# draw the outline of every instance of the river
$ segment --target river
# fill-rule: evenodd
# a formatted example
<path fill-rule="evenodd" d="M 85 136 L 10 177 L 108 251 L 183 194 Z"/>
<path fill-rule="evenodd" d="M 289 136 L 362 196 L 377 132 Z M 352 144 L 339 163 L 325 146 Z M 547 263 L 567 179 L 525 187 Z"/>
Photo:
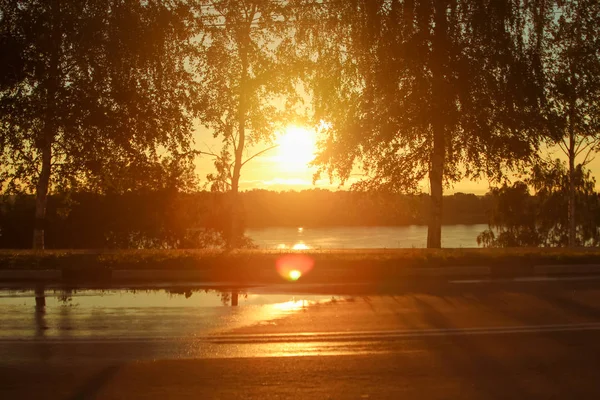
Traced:
<path fill-rule="evenodd" d="M 245 232 L 260 248 L 275 249 L 321 249 L 344 248 L 399 248 L 426 247 L 427 226 L 412 225 L 410 226 L 341 227 L 323 227 L 319 228 L 301 227 L 278 227 L 258 229 L 250 229 Z M 488 228 L 484 223 L 474 225 L 447 225 L 442 227 L 442 247 L 451 248 L 471 248 L 478 247 L 476 239 L 477 235 Z"/>

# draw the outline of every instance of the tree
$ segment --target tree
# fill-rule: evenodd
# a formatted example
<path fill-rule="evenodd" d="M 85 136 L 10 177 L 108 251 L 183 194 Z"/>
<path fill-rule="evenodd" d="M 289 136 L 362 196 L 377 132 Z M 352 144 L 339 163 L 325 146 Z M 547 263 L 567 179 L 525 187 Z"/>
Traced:
<path fill-rule="evenodd" d="M 542 71 L 545 79 L 544 92 L 546 98 L 544 111 L 548 125 L 547 133 L 550 145 L 558 145 L 567 158 L 569 174 L 568 206 L 569 246 L 577 245 L 576 189 L 577 171 L 589 163 L 593 154 L 600 147 L 600 31 L 598 27 L 600 23 L 600 5 L 597 1 L 587 0 L 572 0 L 563 2 L 549 2 L 545 9 L 545 26 L 542 51 Z"/>
<path fill-rule="evenodd" d="M 565 162 L 558 160 L 539 163 L 533 167 L 530 176 L 523 182 L 517 182 L 511 186 L 506 185 L 492 189 L 489 195 L 493 199 L 489 222 L 490 228 L 478 236 L 478 243 L 486 247 L 564 247 L 570 245 L 570 224 L 567 204 L 570 200 L 568 195 L 570 191 L 571 175 Z M 582 246 L 597 246 L 600 242 L 600 197 L 594 190 L 596 182 L 589 172 L 579 165 L 574 174 L 575 192 L 575 203 L 578 210 L 576 225 L 577 229 L 576 244 Z M 530 195 L 530 188 L 534 191 L 536 195 Z"/>
<path fill-rule="evenodd" d="M 0 15 L 1 20 L 0 35 L 0 49 L 2 49 L 3 61 L 0 65 L 0 91 L 15 84 L 23 79 L 25 74 L 24 67 L 25 67 L 23 58 L 22 60 L 23 45 L 17 37 L 10 35 L 6 18 Z"/>
<path fill-rule="evenodd" d="M 146 174 L 146 168 L 161 162 L 165 153 L 179 159 L 190 153 L 191 131 L 191 113 L 198 107 L 195 102 L 197 85 L 190 67 L 196 51 L 192 41 L 196 36 L 193 1 L 175 0 L 139 1 L 99 0 L 73 1 L 57 0 L 20 2 L 0 0 L 1 53 L 8 47 L 18 68 L 14 78 L 0 86 L 0 133 L 3 145 L 1 179 L 4 189 L 12 192 L 33 191 L 37 194 L 33 248 L 43 249 L 47 196 L 52 187 L 85 185 L 101 175 L 107 176 L 116 169 L 126 167 L 137 173 L 136 177 L 143 180 Z"/>
<path fill-rule="evenodd" d="M 357 167 L 366 177 L 353 185 L 354 189 L 378 189 L 396 192 L 417 191 L 421 180 L 429 179 L 431 204 L 427 245 L 434 248 L 441 246 L 441 232 L 443 187 L 464 177 L 502 180 L 506 168 L 512 168 L 531 154 L 537 143 L 536 125 L 539 94 L 534 65 L 536 58 L 530 42 L 535 43 L 536 31 L 525 30 L 529 2 L 514 1 L 426 0 L 355 0 L 347 1 L 326 0 L 322 1 L 301 1 L 305 28 L 298 28 L 297 37 L 307 58 L 315 61 L 307 74 L 307 83 L 315 104 L 315 122 L 326 137 L 315 163 L 321 166 L 318 172 L 345 183 Z"/>
<path fill-rule="evenodd" d="M 492 200 L 492 206 L 490 213 L 489 229 L 477 236 L 477 244 L 486 247 L 536 247 L 541 245 L 542 239 L 537 229 L 536 208 L 535 198 L 530 195 L 528 185 L 520 180 L 511 185 L 505 184 L 498 188 L 493 188 L 488 195 Z"/>
<path fill-rule="evenodd" d="M 595 190 L 596 181 L 588 170 L 580 164 L 572 172 L 563 161 L 557 159 L 544 162 L 540 162 L 533 167 L 531 175 L 527 182 L 535 192 L 538 203 L 539 224 L 546 246 L 572 246 L 571 231 L 571 216 L 575 217 L 576 235 L 574 245 L 579 246 L 597 246 L 600 242 L 600 232 L 598 228 L 600 221 L 600 197 Z M 578 211 L 577 215 L 573 215 L 567 212 L 572 201 Z M 571 190 L 574 190 L 574 197 L 571 199 Z"/>
<path fill-rule="evenodd" d="M 202 123 L 211 130 L 214 136 L 222 138 L 223 148 L 216 154 L 209 152 L 215 159 L 216 173 L 208 176 L 213 183 L 213 189 L 230 192 L 231 228 L 227 234 L 227 241 L 230 247 L 235 247 L 244 234 L 240 222 L 241 206 L 238 194 L 242 166 L 257 155 L 247 156 L 247 149 L 258 143 L 271 141 L 276 131 L 292 119 L 288 111 L 297 100 L 293 77 L 294 66 L 288 57 L 293 54 L 293 43 L 289 34 L 289 9 L 285 2 L 269 0 L 217 0 L 204 2 L 202 18 L 203 24 L 203 62 L 199 69 L 200 77 L 205 84 L 202 95 L 207 105 L 201 117 Z M 276 101 L 284 102 L 285 108 L 277 107 Z"/>

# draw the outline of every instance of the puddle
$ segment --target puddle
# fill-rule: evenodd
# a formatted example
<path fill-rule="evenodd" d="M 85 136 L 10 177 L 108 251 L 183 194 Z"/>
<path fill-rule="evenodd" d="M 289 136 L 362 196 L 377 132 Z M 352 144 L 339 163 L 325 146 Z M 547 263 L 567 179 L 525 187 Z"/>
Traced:
<path fill-rule="evenodd" d="M 256 290 L 227 290 L 171 288 L 146 290 L 141 289 L 84 289 L 70 290 L 66 289 L 26 290 L 0 290 L 0 339 L 67 339 L 170 338 L 192 338 L 257 324 L 277 324 L 277 319 L 302 310 L 314 304 L 328 302 L 342 297 L 316 295 L 266 294 Z"/>

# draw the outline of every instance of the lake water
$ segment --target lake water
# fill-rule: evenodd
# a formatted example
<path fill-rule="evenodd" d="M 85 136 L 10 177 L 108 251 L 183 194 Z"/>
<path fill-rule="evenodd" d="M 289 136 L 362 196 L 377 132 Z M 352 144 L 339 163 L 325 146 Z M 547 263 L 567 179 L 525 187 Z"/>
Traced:
<path fill-rule="evenodd" d="M 346 227 L 311 228 L 307 227 L 279 227 L 259 229 L 249 229 L 246 233 L 260 248 L 299 249 L 364 248 L 399 248 L 426 247 L 427 233 L 427 226 L 417 225 L 412 226 Z M 479 234 L 489 227 L 485 224 L 476 224 L 474 225 L 448 225 L 442 227 L 442 247 L 451 248 L 471 248 L 478 247 L 476 239 Z"/>

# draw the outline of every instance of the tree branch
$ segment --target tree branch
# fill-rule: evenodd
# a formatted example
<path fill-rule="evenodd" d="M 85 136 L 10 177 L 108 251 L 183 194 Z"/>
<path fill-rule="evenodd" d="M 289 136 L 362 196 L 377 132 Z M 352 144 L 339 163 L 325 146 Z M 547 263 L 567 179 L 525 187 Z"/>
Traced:
<path fill-rule="evenodd" d="M 600 142 L 600 139 L 595 139 L 590 141 L 586 141 L 586 145 L 579 149 L 582 146 L 578 146 L 578 149 L 576 151 L 576 156 L 582 153 L 587 149 L 588 151 L 586 155 L 586 158 L 593 149 L 597 147 Z"/>
<path fill-rule="evenodd" d="M 237 143 L 237 137 L 235 132 L 232 132 L 231 139 L 234 151 L 234 154 L 237 154 L 237 146 L 236 141 Z"/>
<path fill-rule="evenodd" d="M 570 147 L 565 140 L 564 137 L 561 137 L 561 141 L 562 143 L 565 147 L 567 156 L 568 156 L 568 150 Z"/>
<path fill-rule="evenodd" d="M 581 140 L 577 141 L 575 138 L 575 142 L 576 142 L 574 153 L 575 151 L 575 155 L 579 154 L 579 150 L 582 145 L 585 141 L 586 138 L 584 137 L 585 138 L 581 138 Z"/>
<path fill-rule="evenodd" d="M 587 164 L 592 162 L 595 158 L 595 156 L 593 156 L 590 158 L 588 158 L 590 154 L 590 152 L 588 152 L 583 162 L 582 161 L 582 166 L 588 165 Z"/>
<path fill-rule="evenodd" d="M 268 151 L 276 148 L 280 146 L 278 145 L 274 145 L 270 147 L 258 152 L 247 159 L 243 162 L 242 162 L 241 166 L 243 167 L 246 163 L 250 161 L 254 158 Z"/>
<path fill-rule="evenodd" d="M 599 141 L 594 141 L 596 142 L 591 142 L 585 157 L 581 164 L 584 166 L 590 162 L 595 158 L 593 156 L 590 160 L 589 157 L 591 153 L 596 147 L 597 144 L 598 146 Z"/>
<path fill-rule="evenodd" d="M 196 152 L 201 155 L 203 155 L 201 154 L 212 156 L 216 158 L 220 158 L 220 156 L 211 152 L 200 151 L 200 150 Z"/>
<path fill-rule="evenodd" d="M 226 18 L 226 16 L 222 11 L 218 9 L 214 1 L 211 1 L 210 3 L 210 7 L 211 5 L 213 10 L 214 10 L 224 18 Z"/>
<path fill-rule="evenodd" d="M 585 146 L 582 147 L 580 144 L 584 142 L 580 142 L 580 143 L 575 150 L 575 155 L 576 157 L 587 149 L 595 143 L 592 142 L 587 142 Z"/>
<path fill-rule="evenodd" d="M 558 146 L 564 154 L 568 157 L 569 157 L 568 147 L 564 141 L 563 139 L 562 143 L 558 142 L 557 143 Z M 563 147 L 563 143 L 564 145 L 566 147 Z"/>

